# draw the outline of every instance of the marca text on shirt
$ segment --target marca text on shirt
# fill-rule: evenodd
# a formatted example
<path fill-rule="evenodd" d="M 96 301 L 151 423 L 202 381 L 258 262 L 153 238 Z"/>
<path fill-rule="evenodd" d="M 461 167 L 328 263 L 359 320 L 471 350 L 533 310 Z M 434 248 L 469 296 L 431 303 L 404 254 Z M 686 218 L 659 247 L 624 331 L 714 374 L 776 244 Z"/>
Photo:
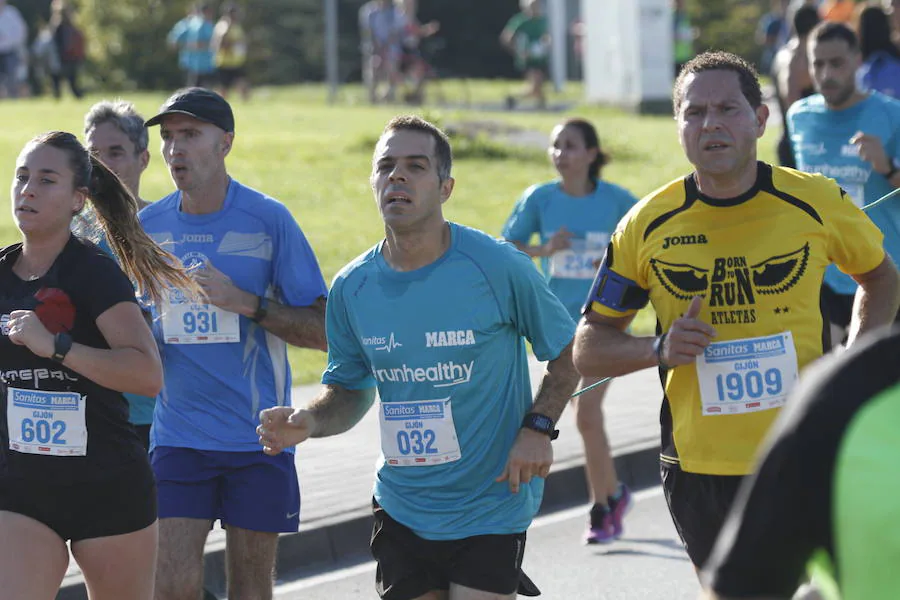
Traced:
<path fill-rule="evenodd" d="M 457 330 L 426 332 L 426 347 L 446 347 L 475 345 L 476 342 L 473 330 L 470 329 L 466 330 Z"/>

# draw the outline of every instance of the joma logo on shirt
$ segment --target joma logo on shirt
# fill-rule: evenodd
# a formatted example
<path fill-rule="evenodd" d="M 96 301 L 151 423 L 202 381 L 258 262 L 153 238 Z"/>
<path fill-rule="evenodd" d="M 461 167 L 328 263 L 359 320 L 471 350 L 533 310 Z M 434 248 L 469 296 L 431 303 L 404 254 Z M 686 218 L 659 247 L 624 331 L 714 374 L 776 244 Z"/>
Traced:
<path fill-rule="evenodd" d="M 210 243 L 214 242 L 214 236 L 211 234 L 183 234 L 181 238 L 181 243 Z"/>
<path fill-rule="evenodd" d="M 708 241 L 705 235 L 701 234 L 697 235 L 691 234 L 688 235 L 665 237 L 662 249 L 667 249 L 671 246 L 684 245 L 708 244 Z"/>
<path fill-rule="evenodd" d="M 426 347 L 433 347 L 464 346 L 476 344 L 475 337 L 472 330 L 452 330 L 448 331 L 426 332 Z"/>

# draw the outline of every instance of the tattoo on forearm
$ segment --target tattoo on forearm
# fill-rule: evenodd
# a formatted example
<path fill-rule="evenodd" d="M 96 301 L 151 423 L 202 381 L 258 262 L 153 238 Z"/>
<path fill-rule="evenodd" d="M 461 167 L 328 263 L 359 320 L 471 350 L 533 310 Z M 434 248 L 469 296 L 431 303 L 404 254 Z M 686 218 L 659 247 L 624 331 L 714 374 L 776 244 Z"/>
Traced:
<path fill-rule="evenodd" d="M 340 386 L 332 385 L 326 385 L 324 392 L 307 407 L 313 414 L 316 424 L 316 430 L 312 432 L 312 437 L 325 437 L 342 433 L 350 429 L 360 421 L 373 404 L 375 395 L 375 389 L 349 390 Z"/>
<path fill-rule="evenodd" d="M 567 405 L 580 377 L 572 362 L 572 344 L 570 343 L 557 358 L 548 363 L 547 370 L 541 383 L 533 404 L 532 411 L 546 415 L 556 422 Z"/>

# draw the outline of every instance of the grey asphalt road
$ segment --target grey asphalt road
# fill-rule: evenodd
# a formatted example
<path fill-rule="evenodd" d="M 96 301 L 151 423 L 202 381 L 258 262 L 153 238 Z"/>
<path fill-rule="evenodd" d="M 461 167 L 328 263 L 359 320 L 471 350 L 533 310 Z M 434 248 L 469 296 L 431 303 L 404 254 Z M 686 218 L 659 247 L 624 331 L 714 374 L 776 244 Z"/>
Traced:
<path fill-rule="evenodd" d="M 635 494 L 636 502 L 626 521 L 626 531 L 622 540 L 606 546 L 585 546 L 579 541 L 585 525 L 586 507 L 576 507 L 547 515 L 536 520 L 529 532 L 524 569 L 541 589 L 543 600 L 642 600 L 655 599 L 678 600 L 698 600 L 700 589 L 692 567 L 678 540 L 659 486 Z M 290 580 L 281 580 L 275 591 L 275 600 L 335 600 L 378 599 L 374 589 L 374 562 L 363 562 L 354 565 L 349 564 L 327 572 L 298 572 L 291 574 Z"/>

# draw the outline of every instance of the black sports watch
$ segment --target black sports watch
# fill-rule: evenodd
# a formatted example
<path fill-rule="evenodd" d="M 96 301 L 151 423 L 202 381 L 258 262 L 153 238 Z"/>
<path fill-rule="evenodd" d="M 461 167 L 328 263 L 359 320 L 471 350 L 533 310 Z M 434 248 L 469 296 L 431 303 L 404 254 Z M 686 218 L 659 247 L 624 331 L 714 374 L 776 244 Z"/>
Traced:
<path fill-rule="evenodd" d="M 267 316 L 269 303 L 267 297 L 263 295 L 264 296 L 258 296 L 258 305 L 256 310 L 251 318 L 252 321 L 259 323 Z"/>
<path fill-rule="evenodd" d="M 59 363 L 63 362 L 73 343 L 72 337 L 66 333 L 61 332 L 54 335 L 54 348 L 53 353 L 50 357 L 52 361 Z"/>
<path fill-rule="evenodd" d="M 555 429 L 553 420 L 549 417 L 543 414 L 530 412 L 524 416 L 521 426 L 547 435 L 553 440 L 557 439 L 559 435 L 559 430 Z"/>

